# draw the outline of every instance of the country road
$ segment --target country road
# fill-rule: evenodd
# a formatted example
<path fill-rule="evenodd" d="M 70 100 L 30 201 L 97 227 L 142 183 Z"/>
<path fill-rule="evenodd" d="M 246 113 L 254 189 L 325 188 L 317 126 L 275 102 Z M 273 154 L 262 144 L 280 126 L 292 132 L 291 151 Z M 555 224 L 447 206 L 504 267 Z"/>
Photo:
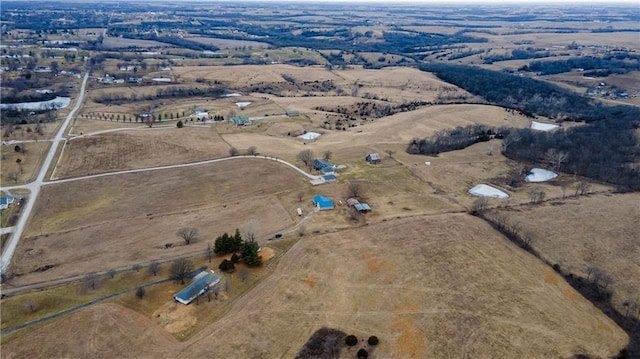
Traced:
<path fill-rule="evenodd" d="M 65 132 L 72 120 L 75 114 L 80 108 L 84 100 L 86 86 L 89 76 L 89 70 L 84 77 L 76 103 L 60 127 L 54 138 L 48 153 L 42 164 L 35 181 L 21 187 L 30 190 L 30 195 L 26 198 L 24 207 L 21 215 L 14 229 L 13 234 L 3 250 L 0 262 L 0 270 L 3 274 L 10 264 L 11 260 L 21 236 L 24 230 L 40 191 L 41 187 L 44 182 L 44 178 L 56 154 L 59 143 L 62 139 Z"/>

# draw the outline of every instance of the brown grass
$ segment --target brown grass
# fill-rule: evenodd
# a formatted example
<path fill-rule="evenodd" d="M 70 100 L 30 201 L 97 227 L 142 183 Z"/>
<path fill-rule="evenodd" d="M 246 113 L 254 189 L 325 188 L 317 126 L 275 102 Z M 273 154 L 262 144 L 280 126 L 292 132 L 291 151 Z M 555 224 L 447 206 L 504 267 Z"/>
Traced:
<path fill-rule="evenodd" d="M 56 173 L 57 178 L 71 177 L 127 169 L 182 163 L 228 156 L 230 147 L 220 138 L 215 128 L 187 127 L 182 129 L 174 128 L 139 131 L 118 132 L 93 136 L 72 140 L 67 144 L 61 164 Z"/>
<path fill-rule="evenodd" d="M 24 275 L 13 279 L 17 285 L 69 276 L 203 250 L 222 232 L 231 232 L 253 219 L 258 223 L 260 240 L 293 224 L 295 209 L 298 205 L 295 195 L 298 191 L 310 186 L 307 180 L 292 170 L 269 161 L 246 159 L 225 163 L 124 175 L 113 178 L 101 178 L 46 186 L 41 193 L 41 199 L 36 206 L 34 214 L 14 257 L 15 271 Z M 184 226 L 198 227 L 200 231 L 199 240 L 188 246 L 175 236 L 177 229 Z M 45 264 L 53 264 L 57 266 L 45 272 L 26 274 Z M 177 244 L 174 248 L 165 251 L 164 244 L 169 242 Z"/>
<path fill-rule="evenodd" d="M 593 265 L 613 277 L 614 281 L 612 285 L 614 306 L 624 314 L 623 301 L 637 301 L 640 296 L 640 288 L 637 280 L 640 276 L 640 245 L 635 229 L 640 220 L 640 213 L 637 209 L 640 202 L 640 195 L 634 193 L 613 195 L 609 194 L 591 195 L 587 197 L 571 198 L 564 201 L 557 201 L 558 205 L 547 204 L 533 207 L 523 207 L 505 212 L 515 221 L 521 223 L 523 230 L 534 238 L 533 247 L 553 263 L 559 263 L 562 270 L 586 277 L 586 265 Z"/>
<path fill-rule="evenodd" d="M 389 221 L 359 229 L 302 239 L 284 256 L 275 272 L 235 303 L 230 312 L 183 344 L 171 343 L 171 356 L 194 357 L 210 354 L 213 346 L 217 352 L 232 352 L 234 357 L 292 357 L 305 342 L 309 334 L 321 326 L 328 325 L 359 336 L 377 335 L 381 341 L 375 356 L 412 357 L 568 357 L 575 353 L 606 357 L 614 355 L 626 343 L 627 337 L 615 324 L 584 299 L 576 295 L 565 282 L 536 259 L 512 245 L 481 220 L 465 215 L 439 215 Z M 76 325 L 75 340 L 87 343 L 111 343 L 115 336 L 120 346 L 101 346 L 104 355 L 120 350 L 135 350 L 137 356 L 149 355 L 163 346 L 133 343 L 103 324 L 104 316 L 86 317 L 103 306 L 97 306 L 66 318 L 14 340 L 3 348 L 3 352 L 19 356 L 36 348 L 25 344 L 38 338 L 38 353 L 62 356 L 72 353 L 81 356 L 94 353 L 92 346 L 61 347 L 58 343 L 72 340 L 51 333 L 67 333 L 69 324 Z M 129 315 L 137 324 L 134 329 L 148 332 L 159 328 L 148 319 Z M 371 270 L 372 259 L 378 270 Z M 384 283 L 390 275 L 393 281 Z"/>
<path fill-rule="evenodd" d="M 15 152 L 15 145 L 1 145 L 2 161 L 2 174 L 0 177 L 0 183 L 4 186 L 9 186 L 29 182 L 34 180 L 49 149 L 51 141 L 38 141 L 40 142 L 23 143 L 17 144 L 22 148 L 26 149 L 25 153 Z M 10 180 L 8 177 L 10 173 L 17 173 L 17 181 Z M 17 158 L 22 161 L 20 164 L 16 163 Z"/>

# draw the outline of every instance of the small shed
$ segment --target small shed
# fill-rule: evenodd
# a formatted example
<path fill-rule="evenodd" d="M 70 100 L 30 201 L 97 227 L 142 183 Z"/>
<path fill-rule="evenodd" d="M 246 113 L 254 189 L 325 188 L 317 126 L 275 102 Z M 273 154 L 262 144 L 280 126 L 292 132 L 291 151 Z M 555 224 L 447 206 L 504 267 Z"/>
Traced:
<path fill-rule="evenodd" d="M 357 204 L 359 204 L 359 201 L 356 199 L 354 198 L 350 198 L 346 200 L 347 204 L 352 207 L 353 207 Z"/>
<path fill-rule="evenodd" d="M 192 283 L 182 290 L 173 296 L 173 299 L 183 304 L 187 305 L 196 298 L 207 291 L 208 289 L 213 287 L 220 282 L 220 277 L 216 276 L 213 271 L 209 272 L 203 271 L 194 277 Z"/>
<path fill-rule="evenodd" d="M 321 195 L 316 195 L 313 199 L 313 204 L 320 210 L 329 210 L 334 209 L 334 204 L 332 200 L 325 196 Z"/>
<path fill-rule="evenodd" d="M 355 209 L 360 212 L 366 212 L 371 211 L 371 207 L 366 203 L 358 203 L 354 205 L 354 207 Z"/>
<path fill-rule="evenodd" d="M 295 110 L 289 110 L 285 112 L 288 117 L 292 117 L 299 116 L 299 111 Z"/>
<path fill-rule="evenodd" d="M 236 126 L 236 127 L 245 126 L 249 126 L 251 125 L 251 121 L 249 119 L 247 115 L 240 115 L 238 116 L 232 117 L 231 120 Z"/>
<path fill-rule="evenodd" d="M 371 164 L 377 164 L 381 162 L 381 160 L 378 154 L 376 153 L 371 153 L 366 156 L 366 161 Z"/>

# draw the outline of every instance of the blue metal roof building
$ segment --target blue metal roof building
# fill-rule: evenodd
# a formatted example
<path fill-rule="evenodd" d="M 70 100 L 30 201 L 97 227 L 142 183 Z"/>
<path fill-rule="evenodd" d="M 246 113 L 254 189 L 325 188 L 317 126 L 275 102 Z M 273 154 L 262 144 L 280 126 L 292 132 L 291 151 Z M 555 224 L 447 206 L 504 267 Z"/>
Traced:
<path fill-rule="evenodd" d="M 203 271 L 194 277 L 192 283 L 178 293 L 173 296 L 174 300 L 187 305 L 197 297 L 202 294 L 208 289 L 214 286 L 220 282 L 220 278 L 212 272 L 214 271 L 209 272 Z"/>
<path fill-rule="evenodd" d="M 313 165 L 314 169 L 318 170 L 322 170 L 324 168 L 328 167 L 332 169 L 333 170 L 335 170 L 336 166 L 333 164 L 327 161 L 320 159 L 316 159 L 313 161 Z"/>
<path fill-rule="evenodd" d="M 316 207 L 320 210 L 329 210 L 334 208 L 334 204 L 332 200 L 325 196 L 321 195 L 317 195 L 313 198 L 313 202 Z"/>

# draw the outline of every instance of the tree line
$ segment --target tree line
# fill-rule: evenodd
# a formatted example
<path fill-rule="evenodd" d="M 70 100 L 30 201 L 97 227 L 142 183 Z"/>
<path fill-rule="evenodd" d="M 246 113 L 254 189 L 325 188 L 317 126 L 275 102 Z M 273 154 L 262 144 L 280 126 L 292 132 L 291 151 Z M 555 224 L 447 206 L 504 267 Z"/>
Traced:
<path fill-rule="evenodd" d="M 507 157 L 517 160 L 538 163 L 548 160 L 550 152 L 563 153 L 565 160 L 557 165 L 559 170 L 584 176 L 618 185 L 620 190 L 640 190 L 640 170 L 634 165 L 640 157 L 640 143 L 636 133 L 640 126 L 640 109 L 629 106 L 603 106 L 581 96 L 545 82 L 514 75 L 467 66 L 440 64 L 432 64 L 420 68 L 433 71 L 438 77 L 461 87 L 474 94 L 482 97 L 489 102 L 500 105 L 513 104 L 507 98 L 511 97 L 518 104 L 517 108 L 537 114 L 551 117 L 562 112 L 567 116 L 565 120 L 587 121 L 589 125 L 557 130 L 552 132 L 535 131 L 530 129 L 500 129 L 500 136 L 504 137 L 503 152 Z M 413 139 L 406 150 L 410 153 L 432 154 L 445 150 L 462 148 L 477 142 L 480 137 L 479 129 L 472 126 L 461 130 L 444 131 L 429 139 Z M 445 138 L 453 134 L 452 139 Z M 547 103 L 547 107 L 540 104 Z"/>
<path fill-rule="evenodd" d="M 93 99 L 95 102 L 105 104 L 120 104 L 137 101 L 144 101 L 167 98 L 173 98 L 196 97 L 206 96 L 219 97 L 225 93 L 225 89 L 219 86 L 213 87 L 180 87 L 175 86 L 171 87 L 165 87 L 157 90 L 155 94 L 149 94 L 143 95 L 135 93 L 129 96 L 119 93 L 107 93 Z"/>
<path fill-rule="evenodd" d="M 529 71 L 538 73 L 542 75 L 547 75 L 558 74 L 568 72 L 574 69 L 593 70 L 599 70 L 594 72 L 586 71 L 585 75 L 607 76 L 609 74 L 624 74 L 630 71 L 636 71 L 640 70 L 640 57 L 624 54 L 618 54 L 601 57 L 583 57 L 571 58 L 566 60 L 550 61 L 535 61 L 518 69 L 520 71 Z"/>

